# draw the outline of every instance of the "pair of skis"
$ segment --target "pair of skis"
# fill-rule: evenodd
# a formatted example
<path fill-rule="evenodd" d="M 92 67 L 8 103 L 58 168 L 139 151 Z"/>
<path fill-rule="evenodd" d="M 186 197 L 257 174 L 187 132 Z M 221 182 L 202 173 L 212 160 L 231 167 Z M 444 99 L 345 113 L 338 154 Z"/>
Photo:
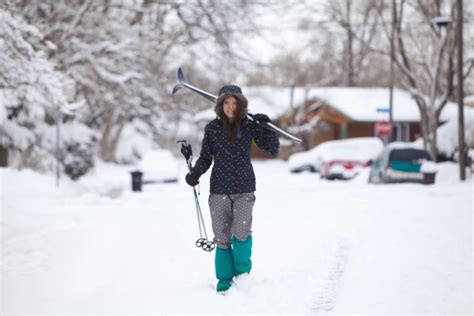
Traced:
<path fill-rule="evenodd" d="M 180 67 L 177 74 L 179 83 L 173 89 L 172 93 L 173 95 L 179 90 L 184 87 L 192 91 L 197 93 L 210 101 L 215 104 L 217 101 L 218 97 L 208 92 L 194 86 L 187 82 L 184 76 L 183 70 Z M 253 119 L 253 118 L 249 113 L 248 118 L 249 120 L 253 121 L 264 128 L 297 143 L 301 143 L 301 139 L 300 139 L 281 129 L 270 122 L 262 122 Z"/>

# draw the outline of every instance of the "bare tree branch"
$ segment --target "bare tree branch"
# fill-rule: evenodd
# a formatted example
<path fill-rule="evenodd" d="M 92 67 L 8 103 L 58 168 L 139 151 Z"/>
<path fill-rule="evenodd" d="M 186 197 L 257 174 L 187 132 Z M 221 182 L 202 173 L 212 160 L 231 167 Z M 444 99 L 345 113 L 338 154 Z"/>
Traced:
<path fill-rule="evenodd" d="M 74 20 L 70 25 L 66 31 L 61 35 L 61 42 L 70 34 L 73 32 L 80 23 L 85 14 L 89 9 L 91 5 L 93 2 L 93 0 L 87 0 L 82 6 L 79 11 Z"/>

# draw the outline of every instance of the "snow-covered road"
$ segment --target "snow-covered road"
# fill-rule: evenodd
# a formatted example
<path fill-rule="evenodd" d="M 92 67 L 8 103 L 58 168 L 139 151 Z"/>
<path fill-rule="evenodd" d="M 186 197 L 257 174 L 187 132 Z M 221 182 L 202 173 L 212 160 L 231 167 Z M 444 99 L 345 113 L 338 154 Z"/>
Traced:
<path fill-rule="evenodd" d="M 2 314 L 23 313 L 71 314 L 76 313 L 178 313 L 183 312 L 206 313 L 261 313 L 266 312 L 314 314 L 321 313 L 472 313 L 472 216 L 473 182 L 457 183 L 454 166 L 446 165 L 434 187 L 412 184 L 375 186 L 366 184 L 367 173 L 349 182 L 331 182 L 320 180 L 316 174 L 290 174 L 284 161 L 254 162 L 257 178 L 257 200 L 254 212 L 254 266 L 249 283 L 236 285 L 226 297 L 214 293 L 213 256 L 193 246 L 198 234 L 192 191 L 183 183 L 144 186 L 142 194 L 129 192 L 128 175 L 125 168 L 106 168 L 78 183 L 63 181 L 60 189 L 55 189 L 53 178 L 30 172 L 1 169 Z M 210 230 L 207 202 L 209 181 L 207 175 L 202 179 L 201 202 L 208 228 Z"/>

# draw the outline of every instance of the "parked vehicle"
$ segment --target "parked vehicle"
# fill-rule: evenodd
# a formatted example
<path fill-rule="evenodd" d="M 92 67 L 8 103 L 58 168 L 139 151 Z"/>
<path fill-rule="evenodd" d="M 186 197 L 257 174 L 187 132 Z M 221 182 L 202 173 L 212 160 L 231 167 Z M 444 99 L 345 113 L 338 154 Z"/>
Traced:
<path fill-rule="evenodd" d="M 298 173 L 306 171 L 311 172 L 319 172 L 318 155 L 318 146 L 307 151 L 295 153 L 290 156 L 288 160 L 288 164 L 290 172 L 294 173 Z"/>
<path fill-rule="evenodd" d="M 325 142 L 319 146 L 325 146 L 320 156 L 321 163 L 320 174 L 321 178 L 332 180 L 336 179 L 347 180 L 351 179 L 358 175 L 361 170 L 369 166 L 374 159 L 383 151 L 383 143 L 378 137 L 364 137 L 362 138 L 354 138 Z"/>
<path fill-rule="evenodd" d="M 396 142 L 388 145 L 377 159 L 372 164 L 369 177 L 369 183 L 392 183 L 409 182 L 422 183 L 424 180 L 424 176 L 422 170 L 422 166 L 424 162 L 431 161 L 431 157 L 427 151 L 423 149 L 415 147 L 413 144 Z"/>
<path fill-rule="evenodd" d="M 353 178 L 358 175 L 360 171 L 370 165 L 370 161 L 363 162 L 354 160 L 332 160 L 327 162 L 323 163 L 320 173 L 320 177 L 330 180 L 340 179 L 341 180 L 348 180 Z"/>
<path fill-rule="evenodd" d="M 340 140 L 327 141 L 307 151 L 293 154 L 289 158 L 288 163 L 290 171 L 295 173 L 305 171 L 320 172 L 322 178 L 333 179 L 349 179 L 357 175 L 361 169 L 368 166 L 372 160 L 380 154 L 383 149 L 383 143 L 378 137 L 362 137 L 360 138 L 352 138 Z"/>

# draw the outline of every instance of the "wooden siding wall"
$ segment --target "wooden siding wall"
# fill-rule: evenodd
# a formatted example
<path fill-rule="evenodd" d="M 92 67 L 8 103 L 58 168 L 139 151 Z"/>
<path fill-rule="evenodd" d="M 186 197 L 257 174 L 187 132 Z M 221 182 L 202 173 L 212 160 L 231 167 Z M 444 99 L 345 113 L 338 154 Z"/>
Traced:
<path fill-rule="evenodd" d="M 374 123 L 349 123 L 348 126 L 348 138 L 359 137 L 370 137 L 374 136 Z"/>

